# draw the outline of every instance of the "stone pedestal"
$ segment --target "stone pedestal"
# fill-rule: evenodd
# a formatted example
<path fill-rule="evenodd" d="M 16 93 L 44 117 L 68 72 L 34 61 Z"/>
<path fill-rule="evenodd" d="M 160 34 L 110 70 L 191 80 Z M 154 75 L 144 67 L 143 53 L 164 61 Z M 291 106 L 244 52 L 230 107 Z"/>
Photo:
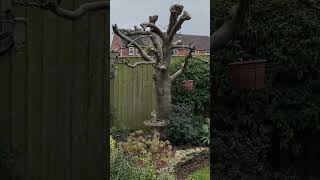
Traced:
<path fill-rule="evenodd" d="M 156 120 L 152 119 L 153 120 L 144 121 L 144 125 L 149 128 L 150 128 L 153 134 L 153 138 L 156 139 L 158 139 L 159 141 L 160 137 L 160 132 L 163 127 L 167 125 L 166 124 L 165 121 Z"/>

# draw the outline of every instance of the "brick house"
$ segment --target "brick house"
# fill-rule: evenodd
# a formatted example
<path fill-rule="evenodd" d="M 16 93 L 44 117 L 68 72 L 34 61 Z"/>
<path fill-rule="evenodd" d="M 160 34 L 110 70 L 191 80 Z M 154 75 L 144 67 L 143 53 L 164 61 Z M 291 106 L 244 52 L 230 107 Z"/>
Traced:
<path fill-rule="evenodd" d="M 174 42 L 178 40 L 182 40 L 183 44 L 181 45 L 185 45 L 194 44 L 196 48 L 195 55 L 209 55 L 210 53 L 210 37 L 208 36 L 192 35 L 181 34 L 177 34 L 174 39 L 173 42 Z M 121 38 L 115 34 L 113 37 L 111 45 L 111 51 L 119 53 L 120 58 L 121 57 L 138 57 L 140 56 L 139 52 L 136 48 L 131 45 L 127 47 L 127 42 L 123 40 L 121 40 Z M 149 47 L 152 43 L 150 39 L 151 38 L 146 37 L 145 38 L 141 38 L 136 41 L 139 45 L 143 48 Z M 174 49 L 172 53 L 173 53 L 173 56 L 185 56 L 188 54 L 188 50 L 184 49 Z M 132 41 L 140 36 L 131 36 Z"/>

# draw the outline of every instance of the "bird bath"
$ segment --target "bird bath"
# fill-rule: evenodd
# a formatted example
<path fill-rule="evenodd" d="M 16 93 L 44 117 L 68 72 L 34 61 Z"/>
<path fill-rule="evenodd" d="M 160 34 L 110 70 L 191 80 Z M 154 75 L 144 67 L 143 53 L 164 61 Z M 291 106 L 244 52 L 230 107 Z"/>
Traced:
<path fill-rule="evenodd" d="M 152 116 L 151 120 L 144 121 L 144 125 L 149 128 L 150 128 L 153 134 L 153 138 L 159 140 L 160 138 L 160 130 L 168 124 L 163 120 L 161 120 L 157 119 L 157 116 L 155 112 L 153 112 L 155 111 L 151 112 L 151 116 Z"/>

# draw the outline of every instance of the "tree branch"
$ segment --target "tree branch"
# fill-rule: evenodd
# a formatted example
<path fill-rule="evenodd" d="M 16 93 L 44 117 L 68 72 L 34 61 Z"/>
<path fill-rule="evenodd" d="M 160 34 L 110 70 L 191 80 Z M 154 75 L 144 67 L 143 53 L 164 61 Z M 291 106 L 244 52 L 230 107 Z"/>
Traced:
<path fill-rule="evenodd" d="M 166 39 L 165 38 L 165 34 L 161 31 L 159 27 L 152 23 L 143 23 L 144 26 L 149 27 L 150 27 L 152 32 L 154 32 L 161 37 L 162 40 Z"/>
<path fill-rule="evenodd" d="M 250 5 L 252 0 L 241 0 L 239 4 L 239 5 L 233 7 L 231 11 L 231 16 L 232 18 L 228 20 L 216 31 L 214 33 L 211 37 L 211 49 L 212 51 L 216 51 L 220 49 L 226 45 L 235 35 L 238 31 L 239 32 L 242 26 L 245 19 L 246 15 L 249 10 Z"/>
<path fill-rule="evenodd" d="M 152 34 L 148 31 L 145 31 L 141 29 L 140 31 L 140 29 L 138 30 L 131 31 L 123 29 L 124 30 L 120 30 L 121 32 L 128 36 L 140 35 L 144 35 L 147 36 Z"/>
<path fill-rule="evenodd" d="M 133 46 L 137 48 L 139 52 L 143 59 L 145 59 L 147 61 L 154 61 L 154 59 L 149 56 L 139 45 L 127 36 L 120 31 L 119 30 L 116 24 L 114 25 L 112 25 L 113 30 L 115 34 L 116 34 L 121 38 L 125 40 L 130 43 L 132 43 Z"/>
<path fill-rule="evenodd" d="M 154 46 L 156 51 L 154 51 L 155 55 L 157 59 L 157 65 L 163 58 L 163 53 L 160 42 L 158 41 L 157 36 L 155 33 L 151 32 L 151 40 Z"/>
<path fill-rule="evenodd" d="M 309 6 L 309 7 L 314 9 L 320 11 L 320 6 L 317 5 L 314 1 L 310 0 L 300 0 L 301 2 Z"/>
<path fill-rule="evenodd" d="M 147 61 L 135 62 L 134 64 L 130 64 L 128 61 L 128 60 L 123 61 L 125 62 L 117 62 L 120 64 L 124 64 L 129 67 L 131 68 L 135 68 L 137 66 L 142 65 L 146 65 L 155 64 L 155 61 Z"/>
<path fill-rule="evenodd" d="M 109 1 L 101 1 L 86 3 L 82 4 L 78 9 L 71 11 L 73 10 L 68 10 L 60 7 L 56 1 L 51 1 L 44 3 L 29 2 L 25 2 L 21 0 L 15 0 L 14 3 L 27 7 L 37 7 L 46 10 L 48 10 L 60 17 L 62 17 L 71 20 L 79 19 L 80 18 L 85 14 L 90 11 L 105 10 L 109 9 L 110 5 Z"/>
<path fill-rule="evenodd" d="M 163 53 L 162 49 L 161 44 L 157 37 L 158 36 L 161 38 L 162 42 L 165 40 L 165 34 L 161 31 L 159 27 L 154 24 L 158 21 L 158 16 L 156 15 L 152 16 L 149 16 L 149 23 L 142 23 L 141 26 L 143 29 L 147 29 L 145 28 L 148 27 L 151 29 L 151 40 L 153 44 L 154 48 L 155 46 L 155 50 L 154 52 L 157 59 L 157 65 L 163 58 Z"/>
<path fill-rule="evenodd" d="M 177 31 L 181 29 L 181 25 L 185 22 L 183 21 L 189 20 L 191 19 L 191 15 L 186 11 L 183 11 L 183 12 L 179 19 L 172 28 L 167 38 L 167 43 L 171 44 L 172 41 L 177 32 Z"/>
<path fill-rule="evenodd" d="M 131 41 L 129 44 L 126 45 L 129 46 L 138 40 L 146 37 L 150 37 L 152 35 L 148 36 L 140 36 Z"/>
<path fill-rule="evenodd" d="M 191 59 L 189 58 L 199 60 L 203 62 L 204 63 L 208 64 L 209 62 L 199 58 L 195 57 L 193 57 L 193 56 L 189 54 L 185 59 L 185 61 L 182 65 L 181 63 L 181 68 L 175 73 L 171 76 L 170 77 L 172 81 L 176 79 L 177 77 L 185 72 L 189 63 L 189 59 Z"/>
<path fill-rule="evenodd" d="M 163 40 L 165 39 L 165 35 L 164 34 L 160 29 L 158 26 L 153 23 L 142 23 L 141 26 L 145 28 L 147 27 L 151 28 L 151 31 L 157 33 L 155 34 L 159 35 L 159 37 Z"/>
<path fill-rule="evenodd" d="M 181 64 L 181 68 L 175 73 L 171 76 L 170 77 L 171 81 L 175 80 L 178 76 L 185 72 L 185 70 L 186 70 L 189 63 L 189 59 L 192 58 L 192 54 L 191 51 L 190 51 L 188 56 L 185 58 L 185 62 Z"/>
<path fill-rule="evenodd" d="M 178 19 L 178 18 L 181 14 L 184 8 L 184 6 L 179 4 L 175 4 L 171 6 L 170 9 L 170 16 L 169 23 L 167 31 L 167 35 L 170 34 L 171 31 L 173 27 L 176 23 Z"/>

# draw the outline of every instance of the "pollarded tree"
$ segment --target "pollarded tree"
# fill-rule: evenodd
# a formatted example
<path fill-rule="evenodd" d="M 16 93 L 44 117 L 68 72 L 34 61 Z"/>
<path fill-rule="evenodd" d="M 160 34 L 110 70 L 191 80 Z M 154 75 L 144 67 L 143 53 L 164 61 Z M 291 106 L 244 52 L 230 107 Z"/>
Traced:
<path fill-rule="evenodd" d="M 156 24 L 158 17 L 157 15 L 149 16 L 149 21 L 141 24 L 142 29 L 135 26 L 135 30 L 132 31 L 119 29 L 117 25 L 113 25 L 113 32 L 117 35 L 122 39 L 133 45 L 139 51 L 143 61 L 132 64 L 126 63 L 127 66 L 133 68 L 140 65 L 147 64 L 154 66 L 154 75 L 153 77 L 156 89 L 156 112 L 158 120 L 167 120 L 171 109 L 171 90 L 172 82 L 181 74 L 185 71 L 188 65 L 189 61 L 192 57 L 192 54 L 195 50 L 195 46 L 191 44 L 188 46 L 184 46 L 180 40 L 173 42 L 174 37 L 181 28 L 182 24 L 186 21 L 191 19 L 191 15 L 186 11 L 183 10 L 185 6 L 176 4 L 170 7 L 170 16 L 168 28 L 166 32 L 162 32 Z M 190 51 L 181 67 L 177 72 L 171 74 L 170 67 L 172 52 L 172 50 L 178 48 L 184 48 Z M 152 56 L 136 42 L 136 40 L 144 37 L 149 37 L 151 40 L 153 46 L 152 51 L 153 51 Z M 141 36 L 133 40 L 129 37 L 135 35 Z"/>

